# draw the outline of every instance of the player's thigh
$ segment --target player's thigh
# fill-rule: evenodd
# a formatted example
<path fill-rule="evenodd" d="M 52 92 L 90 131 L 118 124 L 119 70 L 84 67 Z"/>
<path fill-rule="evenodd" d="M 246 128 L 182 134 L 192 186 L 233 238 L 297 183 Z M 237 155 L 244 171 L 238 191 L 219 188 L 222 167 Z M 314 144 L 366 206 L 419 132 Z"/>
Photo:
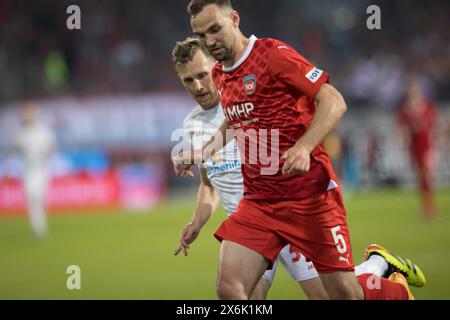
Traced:
<path fill-rule="evenodd" d="M 364 293 L 354 273 L 349 271 L 337 271 L 330 273 L 321 273 L 320 277 L 324 287 L 329 295 L 330 299 L 339 300 L 364 300 Z"/>
<path fill-rule="evenodd" d="M 249 295 L 253 290 L 267 268 L 269 263 L 261 254 L 235 242 L 224 240 L 221 246 L 218 279 L 218 286 L 222 285 L 234 287 L 244 288 L 245 293 Z"/>

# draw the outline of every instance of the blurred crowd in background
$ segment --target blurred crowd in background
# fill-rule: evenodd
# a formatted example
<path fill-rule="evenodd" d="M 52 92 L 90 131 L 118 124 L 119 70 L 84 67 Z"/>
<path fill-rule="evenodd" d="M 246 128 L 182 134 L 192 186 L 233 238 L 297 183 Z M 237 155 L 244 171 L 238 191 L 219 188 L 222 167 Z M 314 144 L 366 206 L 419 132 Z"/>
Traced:
<path fill-rule="evenodd" d="M 1 76 L 0 101 L 45 95 L 129 93 L 179 90 L 180 86 L 171 66 L 170 54 L 175 42 L 190 34 L 186 5 L 188 1 L 170 0 L 157 2 L 141 0 L 131 2 L 116 0 L 44 1 L 6 0 L 0 2 L 0 64 Z M 428 94 L 444 99 L 450 98 L 450 28 L 448 0 L 426 2 L 418 0 L 375 1 L 382 11 L 382 30 L 369 32 L 366 27 L 366 9 L 373 1 L 364 0 L 328 1 L 300 0 L 233 1 L 242 16 L 242 28 L 247 35 L 254 33 L 259 37 L 275 37 L 291 44 L 305 56 L 330 72 L 334 83 L 356 107 L 369 103 L 375 103 L 383 108 L 393 108 L 403 94 L 402 83 L 413 73 L 422 75 Z M 69 4 L 79 4 L 82 15 L 82 30 L 70 31 L 65 27 L 67 18 L 66 9 Z"/>
<path fill-rule="evenodd" d="M 24 206 L 18 182 L 10 180 L 20 176 L 21 161 L 9 151 L 20 125 L 21 109 L 26 101 L 32 100 L 40 109 L 40 117 L 55 132 L 58 151 L 51 161 L 53 175 L 58 179 L 53 185 L 55 206 L 82 205 L 87 201 L 102 204 L 121 203 L 136 208 L 150 206 L 166 196 L 166 190 L 172 191 L 184 186 L 191 187 L 193 182 L 176 180 L 171 171 L 170 150 L 175 143 L 171 136 L 194 104 L 184 92 L 171 62 L 171 53 L 176 41 L 182 40 L 191 34 L 186 7 L 188 1 L 106 0 L 91 1 L 45 0 L 40 1 L 1 0 L 0 7 L 0 136 L 0 208 L 15 210 Z M 349 106 L 349 113 L 331 141 L 332 156 L 338 158 L 336 166 L 347 188 L 354 189 L 360 186 L 397 185 L 412 185 L 414 177 L 405 147 L 401 147 L 395 138 L 395 109 L 403 98 L 407 84 L 411 78 L 419 80 L 427 97 L 435 101 L 440 111 L 439 163 L 436 175 L 439 185 L 450 185 L 450 147 L 445 148 L 450 133 L 450 81 L 450 7 L 447 0 L 422 1 L 418 0 L 380 0 L 375 2 L 381 9 L 381 30 L 367 30 L 368 6 L 375 3 L 368 0 L 234 0 L 233 4 L 241 15 L 241 28 L 247 36 L 273 37 L 289 43 L 312 62 L 330 73 L 332 82 L 344 95 Z M 81 30 L 67 30 L 67 6 L 77 4 L 81 10 Z"/>

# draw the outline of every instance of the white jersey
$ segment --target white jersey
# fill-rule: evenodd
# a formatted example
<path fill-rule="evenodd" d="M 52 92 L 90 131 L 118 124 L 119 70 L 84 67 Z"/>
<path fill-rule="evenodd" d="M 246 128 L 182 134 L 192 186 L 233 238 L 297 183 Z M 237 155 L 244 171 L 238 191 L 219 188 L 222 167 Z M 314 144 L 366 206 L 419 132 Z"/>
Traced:
<path fill-rule="evenodd" d="M 241 160 L 235 139 L 223 149 L 215 154 L 214 159 L 209 160 L 200 166 L 206 170 L 208 178 L 219 196 L 223 206 L 228 216 L 235 212 L 240 201 L 243 196 L 243 179 L 241 171 Z M 209 110 L 204 110 L 201 106 L 197 106 L 186 118 L 183 125 L 189 136 L 194 149 L 200 149 L 217 131 L 225 119 L 221 104 Z"/>
<path fill-rule="evenodd" d="M 16 143 L 18 148 L 22 155 L 24 160 L 24 175 L 43 174 L 46 170 L 47 162 L 54 144 L 54 137 L 51 131 L 44 126 L 36 124 L 29 127 L 24 128 L 20 133 Z"/>

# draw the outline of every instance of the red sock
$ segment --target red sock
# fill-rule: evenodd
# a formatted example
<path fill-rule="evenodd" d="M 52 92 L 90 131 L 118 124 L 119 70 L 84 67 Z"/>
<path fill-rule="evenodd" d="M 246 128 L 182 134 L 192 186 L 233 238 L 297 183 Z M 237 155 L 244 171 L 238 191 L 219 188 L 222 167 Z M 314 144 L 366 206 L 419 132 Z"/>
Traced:
<path fill-rule="evenodd" d="M 408 294 L 405 287 L 401 284 L 395 283 L 387 279 L 379 277 L 373 274 L 363 274 L 357 277 L 360 284 L 364 292 L 364 300 L 408 300 Z"/>

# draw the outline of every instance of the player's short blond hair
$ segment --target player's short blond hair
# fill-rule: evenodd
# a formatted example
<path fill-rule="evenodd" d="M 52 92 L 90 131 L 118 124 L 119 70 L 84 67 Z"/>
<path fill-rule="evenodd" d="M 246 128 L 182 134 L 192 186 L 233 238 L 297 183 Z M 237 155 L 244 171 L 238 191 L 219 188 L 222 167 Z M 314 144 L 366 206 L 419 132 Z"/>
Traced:
<path fill-rule="evenodd" d="M 200 50 L 209 58 L 214 59 L 210 54 L 208 50 L 203 45 L 199 38 L 195 37 L 190 37 L 182 41 L 177 42 L 173 50 L 172 55 L 172 60 L 174 64 L 176 70 L 178 74 L 181 66 L 184 65 L 193 60 L 194 55 Z"/>
<path fill-rule="evenodd" d="M 221 8 L 230 9 L 228 10 L 233 10 L 232 4 L 231 4 L 230 0 L 191 0 L 187 8 L 188 14 L 192 16 L 194 16 L 200 13 L 203 9 L 205 7 L 212 4 L 216 5 Z"/>

